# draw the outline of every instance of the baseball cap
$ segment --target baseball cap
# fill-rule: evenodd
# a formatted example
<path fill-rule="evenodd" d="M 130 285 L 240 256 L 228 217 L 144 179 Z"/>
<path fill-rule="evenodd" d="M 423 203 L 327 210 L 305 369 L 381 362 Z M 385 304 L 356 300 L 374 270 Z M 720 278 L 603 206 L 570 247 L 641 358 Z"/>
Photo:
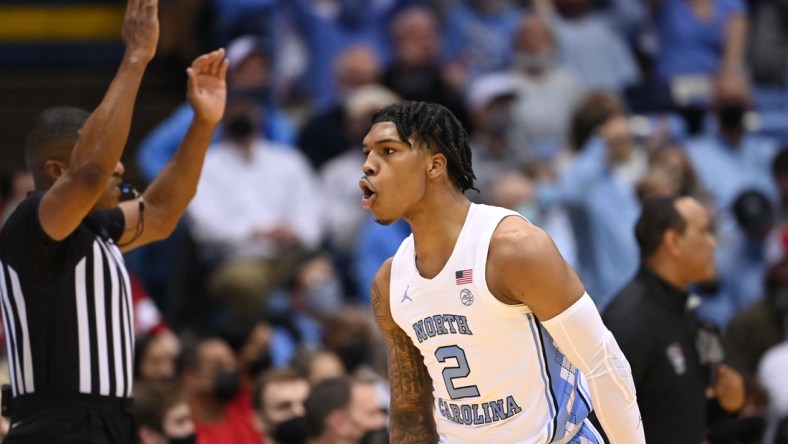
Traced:
<path fill-rule="evenodd" d="M 498 73 L 492 73 L 481 76 L 473 81 L 469 86 L 466 98 L 466 105 L 470 111 L 478 111 L 489 105 L 495 99 L 508 96 L 515 97 L 518 92 L 517 84 L 513 76 L 508 73 L 500 72 Z"/>
<path fill-rule="evenodd" d="M 253 54 L 260 54 L 264 56 L 268 56 L 268 50 L 263 39 L 255 35 L 245 35 L 235 39 L 227 46 L 226 53 L 226 58 L 229 62 L 229 70 L 232 71 Z"/>

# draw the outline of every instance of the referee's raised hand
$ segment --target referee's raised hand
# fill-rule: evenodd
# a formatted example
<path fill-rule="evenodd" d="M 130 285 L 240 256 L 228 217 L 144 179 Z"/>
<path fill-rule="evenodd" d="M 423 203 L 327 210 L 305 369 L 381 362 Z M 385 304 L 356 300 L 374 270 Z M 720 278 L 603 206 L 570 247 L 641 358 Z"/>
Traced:
<path fill-rule="evenodd" d="M 188 80 L 187 96 L 195 114 L 195 119 L 203 121 L 207 123 L 216 124 L 221 120 L 225 108 L 227 92 L 226 83 L 226 75 L 229 63 L 224 57 L 225 49 L 220 49 L 197 57 L 189 68 L 187 68 Z"/>
<path fill-rule="evenodd" d="M 159 36 L 158 5 L 158 0 L 128 0 L 122 32 L 122 39 L 126 48 L 125 57 L 129 62 L 145 64 L 151 61 L 155 54 Z"/>

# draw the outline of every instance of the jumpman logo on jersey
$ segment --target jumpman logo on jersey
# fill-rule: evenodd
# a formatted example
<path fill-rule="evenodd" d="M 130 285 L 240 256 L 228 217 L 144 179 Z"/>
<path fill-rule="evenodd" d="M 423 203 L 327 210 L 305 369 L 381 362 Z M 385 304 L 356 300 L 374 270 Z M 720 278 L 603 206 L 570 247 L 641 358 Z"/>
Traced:
<path fill-rule="evenodd" d="M 409 296 L 408 296 L 407 292 L 409 288 L 409 285 L 407 286 L 402 298 L 401 303 L 405 302 L 406 299 L 410 301 L 412 301 L 412 298 Z"/>

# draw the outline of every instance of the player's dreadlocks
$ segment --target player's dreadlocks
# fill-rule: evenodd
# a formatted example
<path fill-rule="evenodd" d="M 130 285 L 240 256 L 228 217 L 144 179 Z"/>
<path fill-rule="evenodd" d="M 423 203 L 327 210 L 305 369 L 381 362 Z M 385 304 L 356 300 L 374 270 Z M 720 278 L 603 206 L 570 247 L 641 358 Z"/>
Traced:
<path fill-rule="evenodd" d="M 416 102 L 411 101 L 389 105 L 373 113 L 372 124 L 383 122 L 393 122 L 402 141 L 410 145 L 410 137 L 426 143 L 429 148 L 444 154 L 447 158 L 449 175 L 463 192 L 469 189 L 477 190 L 473 185 L 476 178 L 472 169 L 471 152 L 467 133 L 457 118 L 445 107 L 436 103 Z"/>

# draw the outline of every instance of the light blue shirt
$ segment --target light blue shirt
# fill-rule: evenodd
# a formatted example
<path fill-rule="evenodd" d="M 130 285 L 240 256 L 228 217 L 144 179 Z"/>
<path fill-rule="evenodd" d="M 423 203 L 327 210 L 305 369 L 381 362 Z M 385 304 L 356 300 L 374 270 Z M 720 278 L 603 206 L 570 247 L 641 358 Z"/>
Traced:
<path fill-rule="evenodd" d="M 714 74 L 719 70 L 724 50 L 726 22 L 736 14 L 746 13 L 744 2 L 740 0 L 713 0 L 714 14 L 709 21 L 700 20 L 691 7 L 688 0 L 663 0 L 655 16 L 657 37 L 659 45 L 659 50 L 656 55 L 656 67 L 659 78 L 666 81 L 674 76 L 685 74 Z"/>
<path fill-rule="evenodd" d="M 603 15 L 590 15 L 579 20 L 567 21 L 556 15 L 551 18 L 551 25 L 557 37 L 560 64 L 582 81 L 584 85 L 591 89 L 601 89 L 621 93 L 626 87 L 637 83 L 641 78 L 631 51 L 622 37 L 613 30 Z"/>
<path fill-rule="evenodd" d="M 778 142 L 774 139 L 746 133 L 738 147 L 733 147 L 716 135 L 707 135 L 688 140 L 685 145 L 691 161 L 703 185 L 712 195 L 717 209 L 728 209 L 739 194 L 747 189 L 752 188 L 762 191 L 772 200 L 776 201 L 778 193 L 771 172 L 771 164 L 779 149 Z"/>
<path fill-rule="evenodd" d="M 766 273 L 765 252 L 766 248 L 765 241 L 760 242 L 748 238 L 742 231 L 732 216 L 726 211 L 718 217 L 719 223 L 718 246 L 715 252 L 716 265 L 719 278 L 720 287 L 717 293 L 703 299 L 697 310 L 699 318 L 712 321 L 719 327 L 724 330 L 735 314 L 758 301 L 764 296 L 764 281 Z"/>
<path fill-rule="evenodd" d="M 359 290 L 359 300 L 366 304 L 370 304 L 370 289 L 376 273 L 385 260 L 394 256 L 403 240 L 411 233 L 409 224 L 403 219 L 387 226 L 380 225 L 370 216 L 361 228 L 356 246 L 355 265 L 355 273 Z"/>
<path fill-rule="evenodd" d="M 607 143 L 601 138 L 595 138 L 588 142 L 569 167 L 561 176 L 557 185 L 557 202 L 566 206 L 573 229 L 577 248 L 578 272 L 589 294 L 594 300 L 599 310 L 603 310 L 617 292 L 637 272 L 639 261 L 638 249 L 633 230 L 641 209 L 632 186 L 610 170 L 607 164 Z"/>
<path fill-rule="evenodd" d="M 139 145 L 136 155 L 137 165 L 146 180 L 151 182 L 170 160 L 177 150 L 188 129 L 193 117 L 193 111 L 190 105 L 184 102 L 175 109 L 172 114 L 149 133 Z M 266 139 L 286 145 L 292 146 L 295 140 L 296 134 L 295 128 L 288 118 L 282 113 L 270 107 L 265 110 Z M 222 128 L 221 122 L 214 132 L 210 147 L 214 147 L 221 138 Z"/>
<path fill-rule="evenodd" d="M 480 14 L 467 5 L 460 3 L 451 10 L 446 20 L 443 33 L 444 49 L 444 56 L 448 61 L 460 60 L 467 66 L 469 77 L 472 79 L 484 74 L 506 68 L 509 64 L 512 51 L 512 42 L 517 28 L 522 18 L 521 12 L 513 7 L 494 14 Z"/>

